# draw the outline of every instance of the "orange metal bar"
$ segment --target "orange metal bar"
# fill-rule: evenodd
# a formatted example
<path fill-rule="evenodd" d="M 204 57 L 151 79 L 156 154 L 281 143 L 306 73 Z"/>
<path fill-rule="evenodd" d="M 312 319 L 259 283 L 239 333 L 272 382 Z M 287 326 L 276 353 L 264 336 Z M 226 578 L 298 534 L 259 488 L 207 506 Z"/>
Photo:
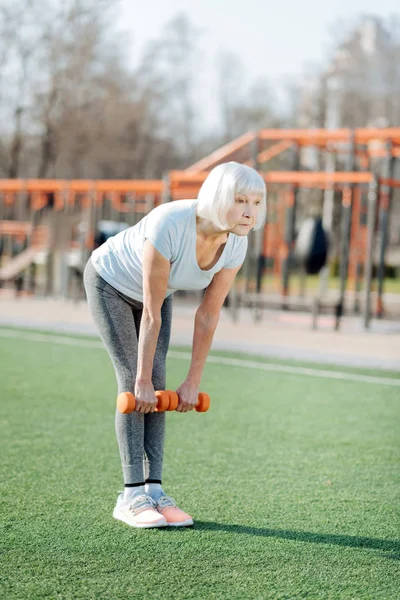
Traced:
<path fill-rule="evenodd" d="M 9 220 L 2 220 L 0 223 L 0 235 L 10 235 L 14 236 L 23 235 L 25 236 L 31 233 L 32 229 L 32 224 L 29 222 L 21 222 Z"/>
<path fill-rule="evenodd" d="M 381 178 L 380 181 L 381 185 L 385 185 L 396 188 L 400 188 L 400 180 L 388 179 Z"/>
<path fill-rule="evenodd" d="M 66 188 L 69 182 L 62 180 L 38 179 L 28 179 L 26 180 L 19 180 L 20 184 L 19 191 L 23 190 L 29 192 L 39 191 L 42 192 L 53 192 L 60 191 Z M 0 189 L 2 189 L 1 181 L 0 179 Z"/>
<path fill-rule="evenodd" d="M 31 194 L 31 206 L 34 211 L 40 210 L 46 206 L 48 202 L 47 198 L 44 194 L 39 191 L 36 191 Z"/>
<path fill-rule="evenodd" d="M 347 207 L 351 206 L 352 196 L 351 188 L 347 187 L 343 189 L 342 196 L 342 206 Z"/>
<path fill-rule="evenodd" d="M 173 200 L 188 199 L 192 199 L 196 197 L 197 197 L 198 191 L 200 186 L 195 186 L 195 185 L 191 187 L 181 188 L 180 188 L 174 191 L 172 195 Z"/>
<path fill-rule="evenodd" d="M 400 128 L 399 127 L 395 128 L 360 128 L 355 130 L 355 141 L 360 144 L 369 142 L 375 140 L 388 141 L 392 141 L 396 143 L 400 143 Z"/>
<path fill-rule="evenodd" d="M 351 129 L 339 129 L 335 130 L 321 129 L 296 129 L 290 130 L 282 129 L 263 129 L 259 131 L 259 136 L 260 140 L 285 140 L 300 143 L 309 143 L 346 142 L 350 141 Z"/>
<path fill-rule="evenodd" d="M 164 188 L 164 183 L 160 180 L 119 180 L 99 180 L 94 182 L 95 184 L 96 190 L 103 192 L 111 191 L 126 192 L 149 193 L 161 193 Z"/>
<path fill-rule="evenodd" d="M 164 188 L 164 183 L 160 180 L 75 180 L 70 181 L 37 179 L 28 180 L 18 179 L 12 180 L 0 179 L 0 193 L 4 194 L 5 204 L 12 205 L 16 201 L 15 194 L 25 192 L 31 194 L 33 211 L 40 209 L 48 204 L 47 194 L 54 193 L 54 211 L 62 210 L 66 203 L 74 206 L 77 194 L 83 194 L 86 198 L 89 192 L 95 193 L 97 205 L 101 204 L 102 200 L 99 196 L 103 193 L 116 192 L 124 193 L 147 194 L 160 197 Z M 87 199 L 82 201 L 83 207 L 87 206 Z M 155 205 L 160 204 L 161 198 L 159 202 L 155 201 Z"/>
<path fill-rule="evenodd" d="M 208 175 L 208 172 L 191 173 L 184 171 L 179 171 L 175 170 L 169 172 L 169 180 L 171 188 L 176 187 L 183 186 L 189 184 L 201 185 L 204 181 Z"/>
<path fill-rule="evenodd" d="M 5 192 L 5 195 L 4 200 L 6 205 L 11 205 L 13 204 L 15 199 L 13 193 L 14 192 L 7 191 L 9 192 Z"/>
<path fill-rule="evenodd" d="M 389 207 L 389 194 L 387 189 L 382 189 L 383 187 L 382 185 L 381 188 L 379 202 L 380 206 L 382 210 L 387 211 Z"/>
<path fill-rule="evenodd" d="M 272 171 L 264 175 L 264 180 L 268 183 L 287 183 L 301 185 L 311 184 L 348 183 L 368 183 L 372 181 L 373 177 L 372 173 L 366 172 L 336 172 L 332 173 L 324 172 L 306 172 Z"/>
<path fill-rule="evenodd" d="M 302 185 L 311 184 L 344 183 L 368 183 L 372 181 L 373 175 L 368 172 L 338 172 L 330 173 L 324 172 L 290 171 L 272 171 L 262 175 L 267 183 L 288 183 Z M 171 188 L 178 188 L 188 184 L 197 185 L 201 185 L 209 173 L 202 173 L 192 174 L 180 171 L 171 171 L 170 176 L 170 182 Z"/>
<path fill-rule="evenodd" d="M 70 180 L 72 181 L 68 181 L 68 189 L 72 192 L 79 192 L 83 193 L 88 192 L 93 189 L 95 182 L 91 180 Z"/>
<path fill-rule="evenodd" d="M 21 190 L 21 180 L 17 179 L 0 179 L 0 191 L 5 193 L 18 192 Z"/>
<path fill-rule="evenodd" d="M 92 181 L 88 180 L 73 180 L 69 181 L 63 180 L 33 179 L 29 179 L 25 180 L 21 179 L 10 180 L 6 179 L 0 179 L 0 191 L 9 192 L 16 192 L 23 191 L 32 192 L 36 191 L 51 192 L 60 191 L 66 189 L 78 192 L 86 192 L 94 188 L 99 191 L 126 191 L 124 192 L 134 191 L 140 193 L 161 193 L 165 184 L 160 180 L 96 180 Z"/>
<path fill-rule="evenodd" d="M 349 142 L 351 137 L 351 129 L 338 129 L 334 130 L 324 129 L 295 129 L 291 130 L 279 129 L 263 129 L 259 131 L 259 138 L 262 140 L 290 140 L 304 145 L 309 144 L 321 144 L 345 142 Z M 374 140 L 388 141 L 390 140 L 396 143 L 400 143 L 400 128 L 360 128 L 354 130 L 355 144 L 365 144 Z"/>
<path fill-rule="evenodd" d="M 76 201 L 77 197 L 77 193 L 76 191 L 69 188 L 67 191 L 67 203 L 71 206 L 75 206 Z"/>
<path fill-rule="evenodd" d="M 256 160 L 260 163 L 264 163 L 270 160 L 284 151 L 288 149 L 294 144 L 289 140 L 284 140 L 275 144 L 269 148 L 259 153 Z"/>
<path fill-rule="evenodd" d="M 225 145 L 191 166 L 185 170 L 187 173 L 196 174 L 200 172 L 211 168 L 224 159 L 228 157 L 238 150 L 242 148 L 247 144 L 254 140 L 257 134 L 254 132 L 248 132 L 235 140 Z"/>

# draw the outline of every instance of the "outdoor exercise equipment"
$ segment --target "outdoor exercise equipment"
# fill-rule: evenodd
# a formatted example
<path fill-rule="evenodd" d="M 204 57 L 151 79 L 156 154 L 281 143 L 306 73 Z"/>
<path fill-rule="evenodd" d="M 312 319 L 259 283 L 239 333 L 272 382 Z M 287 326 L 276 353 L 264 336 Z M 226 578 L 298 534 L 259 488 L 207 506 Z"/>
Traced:
<path fill-rule="evenodd" d="M 255 320 L 261 318 L 261 310 L 266 307 L 314 311 L 314 305 L 336 314 L 335 328 L 339 329 L 340 317 L 348 311 L 362 315 L 364 327 L 368 328 L 372 315 L 383 317 L 396 309 L 396 301 L 383 290 L 388 264 L 394 269 L 399 267 L 397 225 L 400 182 L 396 177 L 400 153 L 400 127 L 390 128 L 324 129 L 263 129 L 246 133 L 181 171 L 168 171 L 161 180 L 45 180 L 11 179 L 0 180 L 0 288 L 19 280 L 22 293 L 39 293 L 78 300 L 84 296 L 81 280 L 83 268 L 92 251 L 118 227 L 130 227 L 161 203 L 188 198 L 196 198 L 201 185 L 211 169 L 222 162 L 234 160 L 255 167 L 263 177 L 267 188 L 268 218 L 264 228 L 249 234 L 249 246 L 244 265 L 226 303 L 234 320 L 238 319 L 240 306 L 252 308 Z M 322 214 L 323 228 L 331 241 L 329 268 L 321 268 L 318 297 L 314 293 L 304 274 L 317 272 L 323 260 L 323 252 L 302 264 L 304 269 L 297 269 L 296 240 L 304 219 L 317 214 Z M 32 241 L 24 236 L 25 244 L 12 233 L 9 225 L 17 222 L 37 232 L 39 227 L 52 234 L 40 253 L 31 249 Z M 339 289 L 329 289 L 329 275 L 338 277 Z M 312 171 L 314 165 L 323 170 Z"/>

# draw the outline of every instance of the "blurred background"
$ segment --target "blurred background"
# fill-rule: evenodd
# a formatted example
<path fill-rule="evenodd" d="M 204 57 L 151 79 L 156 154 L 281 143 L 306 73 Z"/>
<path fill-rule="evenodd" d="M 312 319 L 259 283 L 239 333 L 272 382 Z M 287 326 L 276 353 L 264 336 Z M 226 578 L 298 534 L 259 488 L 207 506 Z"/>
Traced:
<path fill-rule="evenodd" d="M 268 222 L 263 232 L 251 235 L 249 255 L 226 305 L 233 322 L 240 318 L 239 308 L 247 309 L 253 321 L 261 321 L 273 309 L 309 314 L 307 322 L 317 328 L 319 313 L 326 313 L 337 330 L 343 315 L 360 316 L 363 327 L 370 327 L 372 318 L 388 319 L 390 332 L 397 327 L 400 314 L 400 13 L 397 0 L 360 0 L 346 1 L 284 0 L 273 6 L 254 0 L 246 2 L 217 0 L 138 3 L 132 0 L 0 0 L 0 297 L 60 297 L 77 301 L 84 299 L 81 278 L 83 266 L 94 247 L 119 230 L 134 224 L 158 203 L 196 195 L 201 182 L 213 165 L 233 159 L 253 165 L 265 176 L 268 192 Z M 323 229 L 329 249 L 326 262 L 311 270 L 296 246 L 303 224 L 311 221 L 315 231 Z"/>
<path fill-rule="evenodd" d="M 301 5 L 293 0 L 285 0 L 272 7 L 256 0 L 246 2 L 218 0 L 139 3 L 133 0 L 0 0 L 0 98 L 1 122 L 0 173 L 2 178 L 144 179 L 161 178 L 167 169 L 183 169 L 246 131 L 267 128 L 293 128 L 392 127 L 400 125 L 400 12 L 397 0 L 355 0 L 349 2 L 305 0 Z"/>

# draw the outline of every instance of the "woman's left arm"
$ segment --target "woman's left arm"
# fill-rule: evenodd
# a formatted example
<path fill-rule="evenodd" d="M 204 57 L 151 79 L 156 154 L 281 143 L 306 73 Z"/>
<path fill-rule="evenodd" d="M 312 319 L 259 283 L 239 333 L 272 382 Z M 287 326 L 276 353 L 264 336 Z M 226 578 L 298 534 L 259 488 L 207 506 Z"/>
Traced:
<path fill-rule="evenodd" d="M 215 274 L 210 284 L 207 288 L 195 316 L 194 329 L 191 364 L 189 370 L 186 380 L 177 391 L 180 397 L 180 404 L 177 410 L 180 412 L 185 412 L 192 409 L 197 402 L 197 395 L 201 380 L 205 364 L 212 342 L 215 330 L 219 320 L 220 311 L 238 272 L 241 266 L 234 268 L 225 268 Z"/>

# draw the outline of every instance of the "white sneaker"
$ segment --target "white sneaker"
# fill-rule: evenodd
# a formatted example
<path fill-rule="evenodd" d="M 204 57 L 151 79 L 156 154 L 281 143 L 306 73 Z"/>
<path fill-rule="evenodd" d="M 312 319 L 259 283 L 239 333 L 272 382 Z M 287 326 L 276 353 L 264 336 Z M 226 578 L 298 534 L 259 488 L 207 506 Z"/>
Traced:
<path fill-rule="evenodd" d="M 113 512 L 113 517 L 131 526 L 138 528 L 148 528 L 163 527 L 167 525 L 167 521 L 165 517 L 158 512 L 155 508 L 155 502 L 151 497 L 145 494 L 142 494 L 135 496 L 127 502 L 123 502 L 123 492 L 118 497 L 116 505 Z"/>

